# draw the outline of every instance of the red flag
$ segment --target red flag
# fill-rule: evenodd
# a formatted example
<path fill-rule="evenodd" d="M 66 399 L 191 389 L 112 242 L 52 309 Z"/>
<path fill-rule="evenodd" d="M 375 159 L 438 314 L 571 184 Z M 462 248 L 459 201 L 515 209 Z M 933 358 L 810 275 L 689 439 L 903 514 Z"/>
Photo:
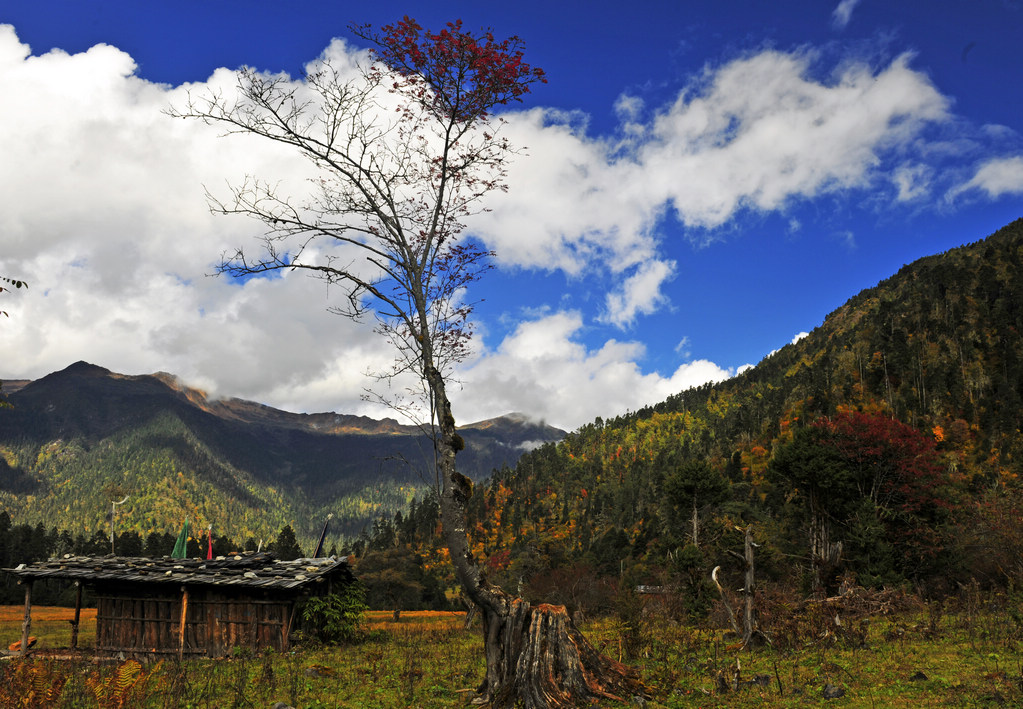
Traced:
<path fill-rule="evenodd" d="M 207 557 L 206 555 L 207 560 L 213 560 L 212 537 L 212 526 L 210 526 L 208 530 L 208 546 Z"/>

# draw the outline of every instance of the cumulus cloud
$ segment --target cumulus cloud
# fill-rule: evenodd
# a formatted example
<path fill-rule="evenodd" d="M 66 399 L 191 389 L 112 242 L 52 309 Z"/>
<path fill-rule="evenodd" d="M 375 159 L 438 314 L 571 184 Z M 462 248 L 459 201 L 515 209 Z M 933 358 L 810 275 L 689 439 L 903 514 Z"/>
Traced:
<path fill-rule="evenodd" d="M 836 7 L 832 14 L 832 26 L 837 30 L 842 30 L 847 26 L 851 19 L 852 12 L 859 3 L 860 0 L 842 0 Z"/>
<path fill-rule="evenodd" d="M 368 328 L 343 323 L 326 313 L 327 295 L 321 283 L 299 278 L 264 279 L 242 284 L 207 276 L 219 254 L 251 239 L 252 223 L 210 215 L 203 194 L 203 184 L 214 190 L 251 172 L 300 181 L 308 169 L 302 160 L 276 147 L 242 137 L 220 140 L 216 131 L 196 122 L 175 121 L 163 112 L 171 105 L 183 104 L 187 90 L 209 87 L 230 91 L 235 74 L 221 69 L 201 86 L 167 87 L 138 79 L 131 56 L 104 44 L 74 56 L 58 50 L 34 57 L 9 26 L 0 26 L 0 92 L 17 99 L 19 110 L 0 115 L 0 191 L 10 199 L 0 214 L 4 245 L 0 268 L 32 283 L 2 335 L 14 345 L 5 347 L 4 375 L 36 377 L 82 358 L 128 373 L 166 370 L 225 394 L 269 398 L 276 388 L 320 377 L 346 337 L 366 340 Z M 361 387 L 348 394 L 357 405 Z M 319 301 L 323 309 L 308 306 Z"/>
<path fill-rule="evenodd" d="M 662 206 L 657 195 L 650 193 L 641 165 L 631 160 L 617 158 L 613 143 L 587 136 L 585 117 L 540 108 L 505 116 L 504 134 L 524 151 L 511 160 L 508 172 L 509 192 L 491 196 L 486 205 L 490 211 L 470 222 L 470 228 L 495 248 L 500 264 L 562 271 L 576 277 L 596 265 L 620 274 L 654 256 L 658 252 L 653 230 Z"/>
<path fill-rule="evenodd" d="M 668 299 L 662 293 L 663 284 L 674 275 L 676 263 L 672 261 L 651 260 L 639 265 L 635 270 L 622 284 L 621 289 L 608 293 L 606 300 L 606 312 L 603 317 L 605 321 L 620 327 L 633 323 L 639 315 L 650 314 Z"/>
<path fill-rule="evenodd" d="M 509 411 L 528 411 L 554 425 L 570 429 L 593 420 L 596 415 L 613 416 L 661 401 L 669 395 L 707 382 L 727 379 L 735 373 L 705 360 L 682 363 L 668 376 L 652 373 L 643 373 L 638 363 L 646 353 L 642 343 L 609 340 L 597 349 L 587 348 L 579 339 L 585 323 L 582 314 L 576 311 L 560 311 L 522 323 L 495 348 L 484 352 L 459 375 L 463 380 L 472 382 L 472 386 L 452 396 L 453 404 L 471 419 L 482 418 L 488 406 Z"/>

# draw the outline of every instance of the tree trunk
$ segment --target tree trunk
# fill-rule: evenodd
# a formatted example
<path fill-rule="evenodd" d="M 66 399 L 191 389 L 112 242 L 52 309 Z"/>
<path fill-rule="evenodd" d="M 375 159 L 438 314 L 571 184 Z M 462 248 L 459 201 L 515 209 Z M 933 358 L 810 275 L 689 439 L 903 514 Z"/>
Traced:
<path fill-rule="evenodd" d="M 835 568 L 840 560 L 843 546 L 841 542 L 831 542 L 830 525 L 826 515 L 820 503 L 816 492 L 811 492 L 810 501 L 811 514 L 810 525 L 810 559 L 814 592 L 825 595 L 827 587 Z"/>
<path fill-rule="evenodd" d="M 575 706 L 600 700 L 629 701 L 634 695 L 646 693 L 632 670 L 598 652 L 582 635 L 572 622 L 564 606 L 541 604 L 534 607 L 523 599 L 509 598 L 507 616 L 484 609 L 483 626 L 488 675 L 477 691 L 476 704 L 489 703 L 496 707 L 521 707 L 528 709 Z"/>
<path fill-rule="evenodd" d="M 723 588 L 717 578 L 717 573 L 721 566 L 717 566 L 712 570 L 711 578 L 717 588 L 723 604 L 728 614 L 731 627 L 736 636 L 741 637 L 741 648 L 749 648 L 756 642 L 762 641 L 771 644 L 769 638 L 758 628 L 755 605 L 755 581 L 754 550 L 755 544 L 752 537 L 752 525 L 748 525 L 744 531 L 744 552 L 741 556 L 732 550 L 728 552 L 745 563 L 743 594 L 744 605 L 741 631 L 734 611 Z"/>
<path fill-rule="evenodd" d="M 692 534 L 693 546 L 698 548 L 698 538 L 699 518 L 696 495 L 694 494 L 693 499 L 691 523 L 692 525 Z"/>
<path fill-rule="evenodd" d="M 734 633 L 738 636 L 742 635 L 733 610 L 731 605 L 723 588 L 718 580 L 717 576 L 720 566 L 715 566 L 712 572 L 711 577 L 719 593 L 722 603 L 726 610 L 728 615 L 730 624 Z"/>
<path fill-rule="evenodd" d="M 744 594 L 743 647 L 748 647 L 756 631 L 756 624 L 754 604 L 755 580 L 754 557 L 752 535 L 752 525 L 748 525 L 745 530 L 744 543 L 744 558 L 746 566 L 743 592 Z"/>
<path fill-rule="evenodd" d="M 431 366 L 426 372 L 437 407 L 439 430 L 437 440 L 437 463 L 443 485 L 440 497 L 441 519 L 452 562 L 465 596 L 480 609 L 485 647 L 486 675 L 473 702 L 500 708 L 548 709 L 576 706 L 601 700 L 628 701 L 635 695 L 649 696 L 636 671 L 601 654 L 583 636 L 573 623 L 564 606 L 541 604 L 534 607 L 524 599 L 513 597 L 488 581 L 483 571 L 472 555 L 466 530 L 465 504 L 472 493 L 472 482 L 456 470 L 455 457 L 460 441 L 445 393 L 443 377 Z"/>

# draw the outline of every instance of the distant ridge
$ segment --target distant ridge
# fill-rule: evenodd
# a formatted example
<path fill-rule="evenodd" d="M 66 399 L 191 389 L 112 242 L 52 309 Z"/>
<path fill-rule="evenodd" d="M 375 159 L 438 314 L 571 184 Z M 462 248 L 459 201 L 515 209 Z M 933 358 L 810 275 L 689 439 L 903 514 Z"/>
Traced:
<path fill-rule="evenodd" d="M 5 382 L 4 389 L 13 408 L 0 410 L 0 500 L 16 519 L 90 533 L 105 522 L 105 490 L 116 488 L 136 501 L 125 510 L 125 522 L 143 531 L 174 529 L 187 516 L 203 526 L 212 523 L 232 535 L 270 536 L 288 522 L 302 535 L 313 536 L 329 511 L 335 514 L 338 529 L 353 535 L 379 514 L 397 511 L 414 495 L 425 494 L 433 480 L 431 443 L 417 427 L 401 425 L 396 420 L 335 413 L 296 414 L 242 399 L 209 399 L 205 392 L 187 386 L 172 374 L 124 375 L 83 360 L 33 381 Z M 566 432 L 516 414 L 460 427 L 467 446 L 459 455 L 459 470 L 477 480 L 504 466 L 513 466 L 523 452 L 542 443 L 560 440 Z"/>

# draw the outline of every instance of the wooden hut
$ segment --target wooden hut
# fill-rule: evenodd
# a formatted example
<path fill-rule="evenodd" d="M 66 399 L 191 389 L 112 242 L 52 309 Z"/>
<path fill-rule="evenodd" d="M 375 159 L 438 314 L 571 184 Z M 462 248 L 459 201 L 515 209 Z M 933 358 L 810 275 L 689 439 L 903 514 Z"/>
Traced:
<path fill-rule="evenodd" d="M 274 559 L 271 554 L 249 552 L 211 560 L 131 557 L 82 557 L 72 556 L 5 569 L 27 587 L 23 639 L 26 643 L 31 621 L 31 587 L 33 580 L 45 578 L 69 580 L 93 588 L 97 599 L 96 653 L 100 656 L 118 656 L 151 659 L 162 656 L 195 657 L 223 657 L 235 647 L 287 649 L 299 599 L 304 596 L 329 594 L 355 579 L 346 558 L 332 557 L 286 561 Z"/>

